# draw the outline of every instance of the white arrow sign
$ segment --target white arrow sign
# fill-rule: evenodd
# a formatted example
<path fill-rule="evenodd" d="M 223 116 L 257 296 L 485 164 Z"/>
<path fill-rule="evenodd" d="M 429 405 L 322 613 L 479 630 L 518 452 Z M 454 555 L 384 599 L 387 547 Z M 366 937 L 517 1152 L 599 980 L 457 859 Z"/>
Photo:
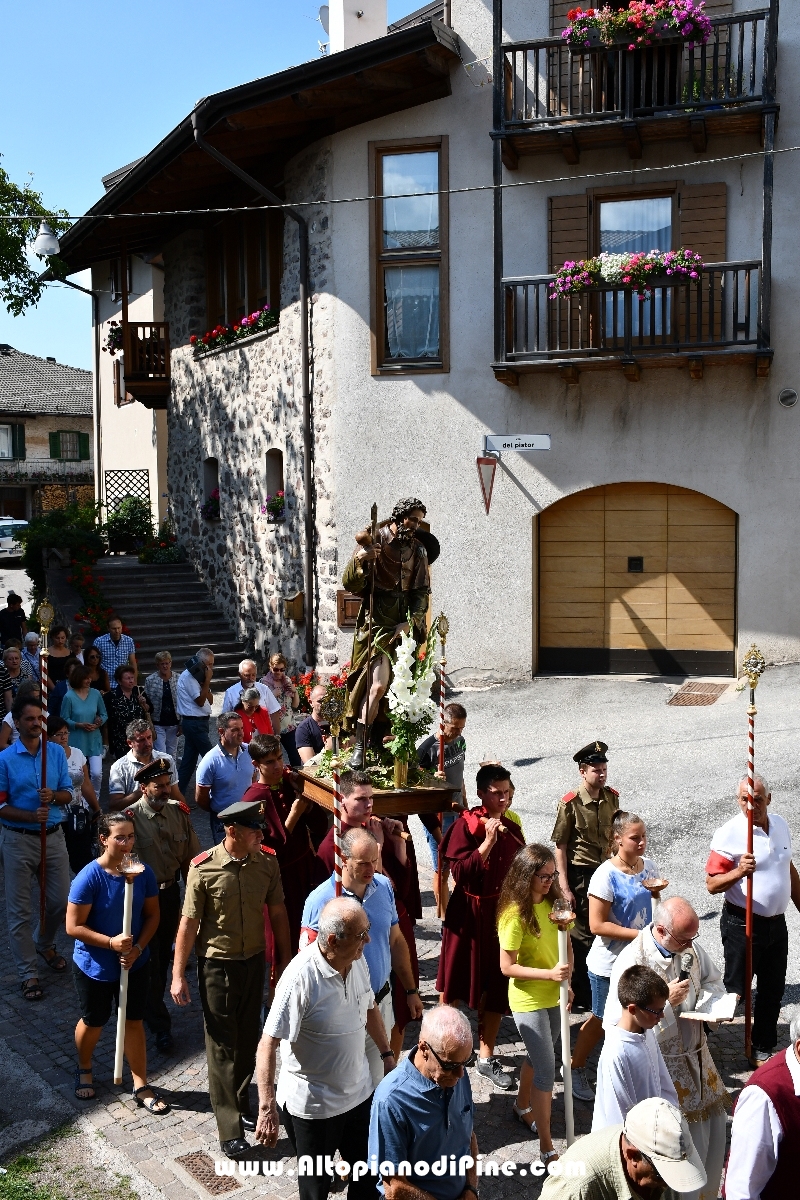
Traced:
<path fill-rule="evenodd" d="M 519 452 L 526 452 L 550 450 L 551 446 L 551 435 L 495 435 L 486 435 L 485 444 L 486 453 Z"/>

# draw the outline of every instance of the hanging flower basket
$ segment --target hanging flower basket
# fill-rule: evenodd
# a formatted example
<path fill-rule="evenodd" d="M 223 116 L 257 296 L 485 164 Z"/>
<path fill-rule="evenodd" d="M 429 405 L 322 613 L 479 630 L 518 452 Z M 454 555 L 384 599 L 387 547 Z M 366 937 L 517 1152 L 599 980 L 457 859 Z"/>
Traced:
<path fill-rule="evenodd" d="M 704 11 L 704 0 L 630 0 L 627 9 L 617 10 L 607 7 L 583 9 L 579 7 L 570 10 L 568 16 L 569 24 L 561 34 L 573 53 L 584 53 L 605 47 L 624 46 L 631 50 L 639 48 L 670 44 L 706 44 L 711 33 L 711 23 Z"/>
<path fill-rule="evenodd" d="M 640 298 L 647 298 L 655 287 L 698 280 L 704 264 L 701 256 L 690 249 L 682 248 L 675 251 L 654 251 L 629 253 L 602 253 L 593 259 L 565 262 L 550 284 L 550 300 L 578 294 L 594 288 L 627 289 L 635 291 Z"/>

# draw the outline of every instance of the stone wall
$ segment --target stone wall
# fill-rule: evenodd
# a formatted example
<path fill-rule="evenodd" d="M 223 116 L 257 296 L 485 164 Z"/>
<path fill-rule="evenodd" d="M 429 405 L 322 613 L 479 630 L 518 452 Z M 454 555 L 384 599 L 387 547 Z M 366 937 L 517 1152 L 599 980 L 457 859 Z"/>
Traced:
<path fill-rule="evenodd" d="M 206 328 L 205 273 L 202 233 L 186 233 L 165 248 L 165 317 L 170 323 L 172 351 L 172 394 L 169 409 L 169 486 L 171 514 L 179 540 L 217 603 L 259 657 L 280 649 L 296 670 L 304 660 L 305 625 L 284 619 L 282 601 L 304 590 L 304 517 L 302 391 L 300 382 L 298 238 L 296 222 L 286 219 L 279 329 L 196 358 L 188 343 L 189 336 Z M 315 503 L 318 534 L 315 551 L 320 577 L 318 615 L 318 665 L 335 665 L 335 598 L 337 566 L 327 431 L 331 400 L 327 375 L 329 299 L 320 292 L 331 285 L 330 237 L 327 216 L 310 216 L 310 290 L 312 294 L 313 400 L 316 422 Z M 322 199 L 329 192 L 330 150 L 323 142 L 296 159 L 285 172 L 288 199 Z M 266 494 L 266 452 L 272 448 L 282 451 L 286 502 L 284 523 L 271 523 L 259 511 Z M 212 456 L 219 461 L 220 521 L 203 520 L 203 462 Z"/>

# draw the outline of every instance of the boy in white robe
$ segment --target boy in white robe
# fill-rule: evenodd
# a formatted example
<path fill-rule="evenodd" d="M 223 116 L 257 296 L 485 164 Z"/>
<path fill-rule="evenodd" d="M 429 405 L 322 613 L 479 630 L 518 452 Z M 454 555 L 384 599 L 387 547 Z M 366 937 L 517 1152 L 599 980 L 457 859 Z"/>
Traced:
<path fill-rule="evenodd" d="M 668 984 L 655 972 L 644 965 L 635 965 L 624 971 L 619 980 L 618 995 L 623 1012 L 616 1025 L 608 1030 L 598 1065 L 596 1093 L 591 1133 L 612 1125 L 622 1124 L 629 1110 L 648 1097 L 660 1097 L 679 1108 L 678 1099 L 653 1030 L 663 1016 L 669 993 Z"/>

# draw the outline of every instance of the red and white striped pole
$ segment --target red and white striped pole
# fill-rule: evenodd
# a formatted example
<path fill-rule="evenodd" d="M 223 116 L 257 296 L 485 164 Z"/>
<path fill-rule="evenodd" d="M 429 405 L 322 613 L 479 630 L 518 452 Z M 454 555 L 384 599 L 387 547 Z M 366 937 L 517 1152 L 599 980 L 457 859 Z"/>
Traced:
<path fill-rule="evenodd" d="M 341 728 L 337 720 L 330 724 L 333 743 L 332 774 L 334 787 L 334 869 L 335 897 L 340 897 L 342 893 L 342 798 L 340 784 L 340 761 L 338 755 L 339 749 L 338 736 Z"/>
<path fill-rule="evenodd" d="M 445 734 L 446 666 L 446 640 L 449 629 L 449 623 L 444 613 L 440 613 L 437 623 L 437 627 L 441 643 L 440 678 L 439 762 L 437 776 L 442 780 L 446 779 L 445 764 Z M 445 907 L 442 895 L 442 854 L 437 852 L 437 917 L 443 918 L 445 914 Z M 440 832 L 440 838 L 444 835 L 443 822 L 444 813 L 440 812 L 438 816 Z"/>
<path fill-rule="evenodd" d="M 43 631 L 43 645 L 40 652 L 41 702 L 42 731 L 41 736 L 41 787 L 46 788 L 47 760 L 47 728 L 48 712 L 47 627 Z M 39 936 L 42 938 L 46 919 L 46 890 L 47 820 L 40 823 L 40 913 Z"/>
<path fill-rule="evenodd" d="M 753 807 L 755 779 L 754 756 L 754 736 L 756 708 L 755 703 L 755 689 L 766 664 L 754 643 L 743 661 L 743 668 L 750 686 L 750 701 L 747 712 L 748 716 L 748 749 L 747 772 L 748 790 L 747 813 L 747 854 L 753 855 L 754 831 Z M 747 1059 L 751 1057 L 752 999 L 752 952 L 753 920 L 753 877 L 747 879 L 745 942 L 745 1051 Z"/>

